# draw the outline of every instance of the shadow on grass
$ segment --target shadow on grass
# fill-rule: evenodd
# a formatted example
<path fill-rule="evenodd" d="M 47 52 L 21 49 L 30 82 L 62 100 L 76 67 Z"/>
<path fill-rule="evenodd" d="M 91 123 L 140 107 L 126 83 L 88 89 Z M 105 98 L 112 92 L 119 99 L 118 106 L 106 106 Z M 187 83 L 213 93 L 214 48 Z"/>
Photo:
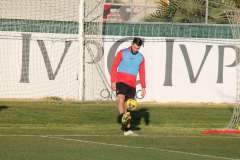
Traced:
<path fill-rule="evenodd" d="M 150 121 L 150 115 L 149 110 L 145 108 L 141 108 L 141 109 L 135 111 L 131 111 L 131 126 L 132 130 L 139 130 L 142 129 L 138 126 L 142 123 L 140 122 L 144 122 L 145 125 L 149 125 Z"/>
<path fill-rule="evenodd" d="M 1 105 L 0 108 L 0 112 L 9 108 L 8 106 Z"/>

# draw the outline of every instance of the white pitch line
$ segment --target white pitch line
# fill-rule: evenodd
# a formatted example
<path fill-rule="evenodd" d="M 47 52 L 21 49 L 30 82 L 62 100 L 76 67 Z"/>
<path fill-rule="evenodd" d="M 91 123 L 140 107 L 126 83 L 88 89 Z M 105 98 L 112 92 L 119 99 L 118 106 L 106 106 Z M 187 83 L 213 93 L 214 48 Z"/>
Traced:
<path fill-rule="evenodd" d="M 34 134 L 30 135 L 26 134 L 13 134 L 7 135 L 7 134 L 5 135 L 0 135 L 0 137 L 39 137 L 48 136 L 65 137 L 124 137 L 123 135 L 117 134 L 110 135 L 106 134 L 105 135 L 103 134 L 74 134 L 70 135 L 66 134 L 56 134 L 48 135 Z M 240 136 L 223 136 L 219 135 L 219 136 L 210 135 L 208 136 L 204 135 L 200 136 L 194 135 L 146 135 L 142 134 L 134 137 L 147 138 L 215 138 L 236 139 L 240 139 Z"/>
<path fill-rule="evenodd" d="M 55 139 L 67 141 L 72 141 L 84 143 L 93 144 L 109 146 L 117 147 L 128 148 L 136 149 L 153 150 L 164 152 L 166 152 L 182 154 L 194 156 L 201 157 L 213 158 L 227 160 L 240 160 L 240 159 L 235 159 L 227 157 L 217 156 L 202 154 L 187 152 L 175 150 L 163 149 L 151 147 L 132 146 L 126 145 L 116 144 L 101 142 L 85 140 L 75 139 L 70 138 L 66 138 L 51 136 L 40 136 L 43 138 Z"/>

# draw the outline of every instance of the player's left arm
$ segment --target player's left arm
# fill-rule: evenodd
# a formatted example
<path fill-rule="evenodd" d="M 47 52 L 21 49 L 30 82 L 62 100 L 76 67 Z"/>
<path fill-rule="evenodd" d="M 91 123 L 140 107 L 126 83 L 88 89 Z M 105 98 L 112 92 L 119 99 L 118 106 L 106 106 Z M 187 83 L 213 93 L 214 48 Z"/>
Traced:
<path fill-rule="evenodd" d="M 139 76 L 142 89 L 141 96 L 144 97 L 146 93 L 146 89 L 145 74 L 145 60 L 143 56 L 142 61 L 140 64 L 139 71 Z"/>

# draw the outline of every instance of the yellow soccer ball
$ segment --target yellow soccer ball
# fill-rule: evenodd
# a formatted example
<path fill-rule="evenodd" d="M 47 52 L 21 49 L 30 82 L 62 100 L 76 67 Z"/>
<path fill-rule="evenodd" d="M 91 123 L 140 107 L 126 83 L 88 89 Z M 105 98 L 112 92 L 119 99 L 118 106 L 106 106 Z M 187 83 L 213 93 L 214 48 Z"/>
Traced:
<path fill-rule="evenodd" d="M 137 109 L 138 105 L 138 102 L 134 99 L 129 99 L 126 101 L 126 105 L 127 109 L 128 110 L 132 111 Z"/>

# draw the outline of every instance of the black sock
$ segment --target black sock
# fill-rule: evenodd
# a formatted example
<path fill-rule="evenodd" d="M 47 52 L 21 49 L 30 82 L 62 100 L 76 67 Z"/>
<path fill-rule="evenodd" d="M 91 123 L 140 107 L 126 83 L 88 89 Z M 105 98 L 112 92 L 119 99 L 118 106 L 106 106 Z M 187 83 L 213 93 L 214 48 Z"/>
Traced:
<path fill-rule="evenodd" d="M 124 113 L 122 113 L 118 115 L 117 118 L 117 123 L 121 124 L 122 122 L 122 118 Z"/>

